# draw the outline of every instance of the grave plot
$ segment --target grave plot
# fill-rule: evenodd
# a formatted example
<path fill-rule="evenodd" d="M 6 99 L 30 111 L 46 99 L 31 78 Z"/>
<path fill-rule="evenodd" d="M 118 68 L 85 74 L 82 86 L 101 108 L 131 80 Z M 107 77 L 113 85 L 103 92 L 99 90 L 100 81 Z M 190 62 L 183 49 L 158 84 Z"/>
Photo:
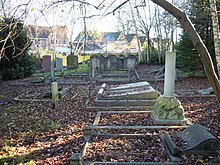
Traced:
<path fill-rule="evenodd" d="M 66 75 L 58 80 L 59 84 L 66 84 L 64 85 L 73 84 L 87 84 L 89 83 L 88 76 L 87 74 L 79 73 L 74 73 Z"/>
<path fill-rule="evenodd" d="M 208 88 L 206 89 L 199 89 L 201 90 L 196 89 L 180 90 L 176 90 L 174 91 L 176 96 L 180 98 L 181 97 L 215 97 L 214 92 L 212 88 Z"/>
<path fill-rule="evenodd" d="M 189 126 L 185 125 L 186 126 L 175 125 L 161 125 L 159 126 L 154 124 L 150 111 L 99 111 L 96 116 L 93 125 L 88 125 L 90 126 L 85 127 L 85 136 L 123 136 L 127 137 L 134 136 L 144 136 L 148 134 L 154 135 L 158 135 L 164 132 L 164 131 L 172 129 L 174 131 L 178 131 Z"/>
<path fill-rule="evenodd" d="M 51 86 L 47 85 L 49 86 L 39 87 L 37 90 L 27 91 L 21 94 L 14 98 L 15 101 L 24 101 L 33 102 L 37 101 L 41 102 L 50 102 L 52 97 Z M 62 99 L 68 95 L 69 95 L 70 99 L 71 98 L 75 97 L 78 93 L 75 87 L 73 86 L 60 86 L 58 89 L 58 98 L 61 99 Z"/>
<path fill-rule="evenodd" d="M 168 130 L 173 133 L 177 133 L 177 131 L 189 126 L 155 126 L 152 121 L 149 115 L 149 111 L 101 111 L 97 113 L 94 124 L 84 128 L 84 137 L 85 145 L 83 151 L 76 159 L 76 155 L 71 158 L 72 164 L 82 161 L 86 164 L 92 164 L 113 163 L 118 164 L 122 163 L 137 164 L 141 163 L 146 164 L 152 164 L 156 163 L 163 164 L 176 164 L 175 161 L 179 161 L 179 159 L 175 159 L 167 154 L 161 141 L 160 136 L 162 133 L 166 133 Z M 154 151 L 159 151 L 159 154 Z M 126 122 L 126 120 L 130 120 Z"/>
<path fill-rule="evenodd" d="M 152 86 L 147 82 L 136 82 L 138 83 L 133 83 L 118 85 L 114 85 L 108 86 L 105 84 L 102 85 L 99 90 L 94 101 L 94 105 L 98 107 L 103 106 L 101 107 L 110 108 L 119 107 L 123 107 L 129 109 L 131 109 L 137 107 L 140 109 L 144 108 L 151 109 L 152 109 L 153 106 L 156 100 L 156 99 L 160 94 L 158 91 L 154 90 Z"/>
<path fill-rule="evenodd" d="M 100 77 L 96 80 L 99 82 L 103 82 L 101 83 L 108 82 L 120 82 L 124 83 L 133 82 L 137 80 L 137 78 L 135 74 L 135 71 L 133 70 L 130 71 L 126 70 L 119 70 L 121 71 L 117 70 L 119 71 L 100 71 L 97 76 L 98 77 Z"/>
<path fill-rule="evenodd" d="M 91 139 L 91 141 L 86 149 L 84 158 L 85 164 L 89 164 L 89 162 L 93 162 L 94 164 L 100 162 L 106 163 L 109 162 L 114 163 L 118 162 L 119 165 L 122 162 L 124 162 L 136 164 L 142 162 L 146 164 L 147 163 L 154 163 L 158 162 L 163 163 L 171 162 L 167 164 L 171 164 L 175 163 L 171 161 L 169 157 L 166 153 L 160 140 L 159 136 L 144 136 L 146 137 L 138 138 L 126 138 L 120 137 L 122 138 L 114 137 L 107 138 L 99 137 L 95 137 Z M 156 150 L 157 152 L 154 151 Z"/>

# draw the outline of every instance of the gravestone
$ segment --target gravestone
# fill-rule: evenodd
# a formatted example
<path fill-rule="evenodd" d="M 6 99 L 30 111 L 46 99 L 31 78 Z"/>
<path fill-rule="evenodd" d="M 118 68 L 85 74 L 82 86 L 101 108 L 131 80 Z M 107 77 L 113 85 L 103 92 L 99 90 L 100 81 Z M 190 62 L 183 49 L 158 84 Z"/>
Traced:
<path fill-rule="evenodd" d="M 50 72 L 51 66 L 50 64 L 51 60 L 51 56 L 47 55 L 43 56 L 43 66 L 44 72 Z"/>
<path fill-rule="evenodd" d="M 56 61 L 56 71 L 63 71 L 63 62 L 62 58 L 57 58 Z"/>
<path fill-rule="evenodd" d="M 173 141 L 168 133 L 162 134 L 161 137 L 162 142 L 168 154 L 175 157 L 180 157 L 182 153 L 183 154 L 194 154 L 203 155 L 210 156 L 208 155 L 214 156 L 218 156 L 218 152 L 217 151 L 219 144 L 217 139 L 209 132 L 208 132 L 207 128 L 203 126 L 198 124 L 195 124 L 190 126 L 184 130 L 174 135 L 174 137 L 178 137 L 182 143 L 181 147 L 177 147 L 177 144 Z"/>
<path fill-rule="evenodd" d="M 108 70 L 117 70 L 117 64 L 118 60 L 116 56 L 115 55 L 111 55 L 107 57 L 108 63 L 108 68 L 107 66 Z"/>
<path fill-rule="evenodd" d="M 69 55 L 68 57 L 67 55 L 67 67 L 70 68 L 77 68 L 78 66 L 78 57 L 73 55 Z"/>
<path fill-rule="evenodd" d="M 120 56 L 119 54 L 118 63 L 117 69 L 120 70 L 125 70 L 126 66 L 125 68 L 125 57 L 122 53 Z"/>
<path fill-rule="evenodd" d="M 125 61 L 126 65 L 126 68 L 129 69 L 135 69 L 136 61 L 136 57 L 133 55 L 129 55 L 126 59 L 126 63 Z"/>

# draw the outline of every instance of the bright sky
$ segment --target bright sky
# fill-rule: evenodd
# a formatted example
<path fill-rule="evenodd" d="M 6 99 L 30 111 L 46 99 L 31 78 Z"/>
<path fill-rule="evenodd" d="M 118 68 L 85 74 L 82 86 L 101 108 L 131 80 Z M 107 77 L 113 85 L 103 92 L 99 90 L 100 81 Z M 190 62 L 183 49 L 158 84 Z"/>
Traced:
<path fill-rule="evenodd" d="M 77 36 L 79 32 L 83 31 L 84 24 L 82 17 L 84 14 L 84 8 L 78 3 L 72 1 L 68 2 L 60 3 L 53 8 L 50 6 L 51 2 L 55 2 L 57 0 L 7 0 L 11 2 L 11 9 L 13 9 L 13 5 L 16 6 L 20 5 L 19 9 L 16 13 L 20 16 L 22 12 L 27 11 L 28 14 L 23 17 L 26 24 L 40 25 L 44 26 L 63 25 L 67 25 L 70 32 L 70 34 L 72 30 L 73 39 Z M 104 32 L 118 31 L 116 26 L 117 22 L 117 18 L 112 13 L 104 17 L 104 15 L 116 8 L 120 4 L 126 0 L 105 0 L 105 6 L 99 5 L 104 8 L 101 11 L 96 9 L 92 6 L 86 7 L 86 17 L 93 15 L 99 15 L 99 17 L 93 17 L 89 19 L 86 19 L 86 25 L 89 30 L 95 29 Z M 88 0 L 86 1 L 97 6 L 104 0 Z M 137 5 L 140 5 L 143 0 L 137 0 Z M 30 1 L 31 3 L 27 6 L 20 4 L 24 4 Z M 153 6 L 151 1 L 146 1 L 146 3 L 150 2 L 150 6 Z M 110 8 L 107 7 L 112 4 Z"/>

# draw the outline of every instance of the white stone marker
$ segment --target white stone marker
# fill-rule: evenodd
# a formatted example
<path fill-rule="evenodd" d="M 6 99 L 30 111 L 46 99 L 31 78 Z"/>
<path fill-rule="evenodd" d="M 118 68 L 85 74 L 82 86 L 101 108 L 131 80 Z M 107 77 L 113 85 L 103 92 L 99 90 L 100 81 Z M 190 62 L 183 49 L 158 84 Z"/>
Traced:
<path fill-rule="evenodd" d="M 53 82 L 51 85 L 52 97 L 52 105 L 53 109 L 55 109 L 58 103 L 58 83 L 57 82 Z"/>
<path fill-rule="evenodd" d="M 165 68 L 165 74 L 164 95 L 166 97 L 174 97 L 174 92 L 175 76 L 175 70 L 176 56 L 176 52 L 168 52 L 166 53 Z"/>

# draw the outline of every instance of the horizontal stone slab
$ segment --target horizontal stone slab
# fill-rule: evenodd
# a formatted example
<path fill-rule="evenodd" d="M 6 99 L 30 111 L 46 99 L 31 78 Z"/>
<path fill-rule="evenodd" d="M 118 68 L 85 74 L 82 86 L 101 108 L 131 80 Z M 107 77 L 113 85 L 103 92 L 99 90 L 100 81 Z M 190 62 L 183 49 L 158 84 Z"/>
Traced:
<path fill-rule="evenodd" d="M 157 99 L 147 100 L 105 100 L 97 99 L 96 97 L 95 104 L 95 105 L 99 105 L 112 106 L 153 106 L 155 104 L 156 100 Z"/>
<path fill-rule="evenodd" d="M 151 85 L 146 81 L 142 82 L 132 83 L 119 85 L 115 87 L 113 87 L 108 89 L 109 91 L 118 90 L 123 90 L 136 88 L 145 87 L 147 87 Z"/>

